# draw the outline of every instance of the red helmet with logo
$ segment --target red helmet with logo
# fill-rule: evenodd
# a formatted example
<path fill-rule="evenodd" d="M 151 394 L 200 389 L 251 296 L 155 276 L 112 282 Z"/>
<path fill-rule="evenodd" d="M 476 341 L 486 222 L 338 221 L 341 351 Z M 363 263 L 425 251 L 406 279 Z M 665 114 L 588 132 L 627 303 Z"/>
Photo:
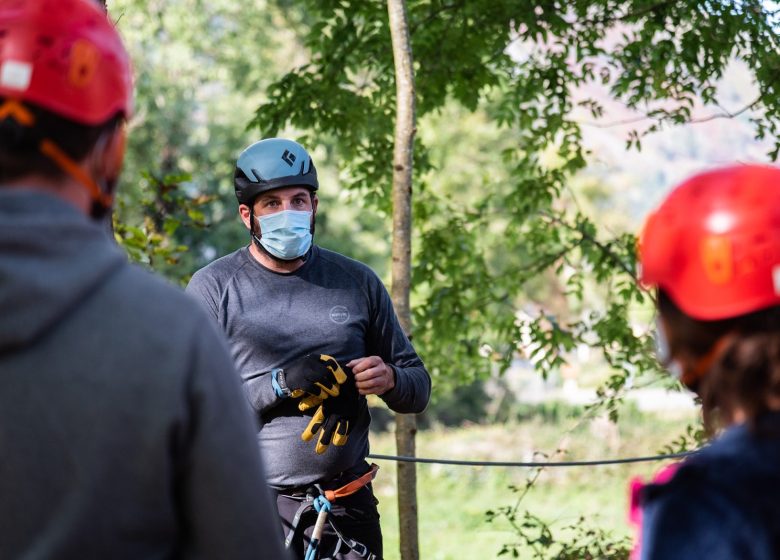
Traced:
<path fill-rule="evenodd" d="M 662 288 L 680 309 L 693 318 L 701 320 L 717 320 L 735 317 L 780 304 L 780 169 L 762 165 L 740 165 L 707 172 L 688 179 L 672 191 L 657 210 L 650 215 L 641 234 L 639 246 L 642 283 Z"/>
<path fill-rule="evenodd" d="M 128 117 L 132 109 L 132 77 L 129 57 L 114 26 L 95 0 L 0 0 L 0 97 L 31 103 L 70 120 L 88 125 L 100 125 L 119 112 Z"/>

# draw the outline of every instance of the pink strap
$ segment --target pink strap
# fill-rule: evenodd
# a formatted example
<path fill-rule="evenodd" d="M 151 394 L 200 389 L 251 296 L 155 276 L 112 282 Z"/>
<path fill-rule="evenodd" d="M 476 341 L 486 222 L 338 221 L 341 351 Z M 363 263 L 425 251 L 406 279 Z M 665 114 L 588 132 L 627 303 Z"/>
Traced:
<path fill-rule="evenodd" d="M 630 482 L 629 490 L 630 496 L 629 523 L 634 527 L 635 536 L 634 545 L 630 556 L 630 560 L 639 560 L 641 556 L 642 528 L 642 507 L 640 501 L 640 495 L 643 488 L 649 485 L 644 483 L 639 477 L 635 477 Z M 678 462 L 669 464 L 656 473 L 650 484 L 665 484 L 669 482 L 682 464 Z"/>

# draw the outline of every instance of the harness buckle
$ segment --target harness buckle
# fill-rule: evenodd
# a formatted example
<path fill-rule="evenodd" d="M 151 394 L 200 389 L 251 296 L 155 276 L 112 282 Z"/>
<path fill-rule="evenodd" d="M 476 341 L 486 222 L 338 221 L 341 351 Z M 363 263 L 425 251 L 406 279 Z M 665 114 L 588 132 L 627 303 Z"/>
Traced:
<path fill-rule="evenodd" d="M 351 549 L 354 552 L 362 558 L 367 558 L 369 554 L 368 548 L 363 544 L 354 540 L 350 539 L 348 545 Z"/>

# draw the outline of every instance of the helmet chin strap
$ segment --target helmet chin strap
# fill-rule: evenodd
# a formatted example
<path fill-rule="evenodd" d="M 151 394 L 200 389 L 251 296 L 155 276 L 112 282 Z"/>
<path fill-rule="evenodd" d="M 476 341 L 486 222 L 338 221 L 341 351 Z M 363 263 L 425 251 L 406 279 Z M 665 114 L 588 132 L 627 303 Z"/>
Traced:
<path fill-rule="evenodd" d="M 259 236 L 255 232 L 255 218 L 253 204 L 249 204 L 250 212 L 250 235 L 252 240 L 255 245 L 261 252 L 274 261 L 282 264 L 292 262 L 301 257 L 289 260 L 284 260 L 269 252 L 262 244 Z"/>
<path fill-rule="evenodd" d="M 723 356 L 730 347 L 734 339 L 734 334 L 726 334 L 717 340 L 710 350 L 703 356 L 693 363 L 686 366 L 681 367 L 680 374 L 680 379 L 682 383 L 690 389 L 698 394 L 700 382 L 704 377 Z"/>
<path fill-rule="evenodd" d="M 698 394 L 701 380 L 724 355 L 731 345 L 735 337 L 734 333 L 728 333 L 718 338 L 708 351 L 702 356 L 694 360 L 681 360 L 673 354 L 673 350 L 668 341 L 666 328 L 663 321 L 659 316 L 656 322 L 656 329 L 658 360 L 676 378 L 689 389 Z"/>
<path fill-rule="evenodd" d="M 66 154 L 52 140 L 44 139 L 40 145 L 40 151 L 65 172 L 85 187 L 90 195 L 92 202 L 90 214 L 94 219 L 102 219 L 113 205 L 113 194 L 116 180 L 109 181 L 107 179 L 103 181 L 103 188 Z"/>
<path fill-rule="evenodd" d="M 95 220 L 100 221 L 108 219 L 110 226 L 110 218 L 113 205 L 113 195 L 116 191 L 116 187 L 118 182 L 118 178 L 114 178 L 112 179 L 105 179 L 101 182 L 103 186 L 101 190 L 109 196 L 112 201 L 112 203 L 107 206 L 93 200 L 90 211 L 90 216 Z"/>

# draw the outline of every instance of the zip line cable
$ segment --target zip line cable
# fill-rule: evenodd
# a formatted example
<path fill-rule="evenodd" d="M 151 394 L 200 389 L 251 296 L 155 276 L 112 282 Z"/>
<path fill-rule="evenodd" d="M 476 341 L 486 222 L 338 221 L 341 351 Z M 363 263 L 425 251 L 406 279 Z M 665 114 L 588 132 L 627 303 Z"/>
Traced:
<path fill-rule="evenodd" d="M 475 461 L 448 459 L 425 458 L 376 454 L 368 454 L 369 459 L 414 463 L 435 464 L 469 466 L 483 466 L 539 468 L 552 467 L 574 467 L 607 465 L 657 461 L 684 458 L 695 454 L 699 451 L 689 451 L 671 454 L 624 458 L 586 461 L 513 462 L 495 461 Z"/>

